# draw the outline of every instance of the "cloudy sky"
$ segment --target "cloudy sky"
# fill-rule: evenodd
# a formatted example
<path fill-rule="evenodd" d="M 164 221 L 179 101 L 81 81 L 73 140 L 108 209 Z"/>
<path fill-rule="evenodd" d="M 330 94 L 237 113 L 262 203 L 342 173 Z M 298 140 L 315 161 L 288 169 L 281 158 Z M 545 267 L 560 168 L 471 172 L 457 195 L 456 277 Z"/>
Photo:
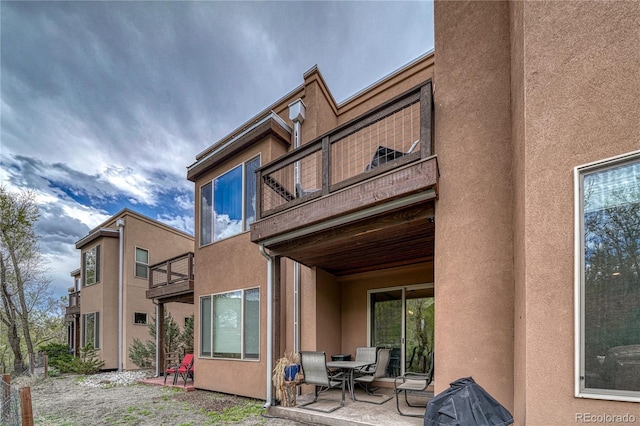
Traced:
<path fill-rule="evenodd" d="M 0 183 L 12 191 L 30 189 L 35 191 L 42 215 L 37 226 L 55 294 L 63 295 L 72 282 L 68 272 L 79 267 L 80 257 L 73 243 L 124 206 L 193 234 L 193 184 L 186 180 L 186 168 L 198 154 L 303 82 L 302 74 L 317 64 L 338 103 L 433 48 L 433 6 L 431 2 L 114 2 L 0 2 L 0 7 L 0 67 L 1 104 L 0 139 Z"/>

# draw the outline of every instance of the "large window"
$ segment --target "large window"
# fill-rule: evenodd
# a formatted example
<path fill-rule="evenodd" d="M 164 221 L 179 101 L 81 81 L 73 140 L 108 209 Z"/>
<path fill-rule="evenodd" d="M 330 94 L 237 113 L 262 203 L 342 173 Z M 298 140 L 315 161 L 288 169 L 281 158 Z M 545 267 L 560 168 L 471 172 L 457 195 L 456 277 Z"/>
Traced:
<path fill-rule="evenodd" d="M 82 329 L 83 333 L 82 338 L 82 346 L 92 343 L 94 348 L 99 348 L 99 315 L 98 311 L 93 313 L 83 314 L 82 317 Z"/>
<path fill-rule="evenodd" d="M 255 158 L 237 166 L 216 178 L 211 182 L 201 187 L 200 232 L 200 244 L 205 245 L 240 233 L 248 229 L 250 223 L 256 220 L 256 183 L 255 170 L 260 166 L 260 156 Z"/>
<path fill-rule="evenodd" d="M 640 401 L 640 152 L 622 157 L 576 168 L 577 232 L 576 283 L 579 305 L 576 315 L 576 327 L 579 332 L 576 392 L 579 396 Z"/>
<path fill-rule="evenodd" d="M 260 297 L 259 288 L 254 288 L 200 297 L 200 310 L 201 314 L 200 329 L 200 355 L 204 357 L 231 358 L 236 359 L 259 359 Z"/>
<path fill-rule="evenodd" d="M 94 284 L 100 281 L 100 247 L 99 245 L 85 251 L 82 256 L 82 267 L 83 285 L 86 286 Z"/>
<path fill-rule="evenodd" d="M 139 248 L 136 248 L 135 261 L 135 276 L 139 278 L 143 278 L 148 279 L 148 273 L 149 255 L 148 250 L 143 249 Z"/>

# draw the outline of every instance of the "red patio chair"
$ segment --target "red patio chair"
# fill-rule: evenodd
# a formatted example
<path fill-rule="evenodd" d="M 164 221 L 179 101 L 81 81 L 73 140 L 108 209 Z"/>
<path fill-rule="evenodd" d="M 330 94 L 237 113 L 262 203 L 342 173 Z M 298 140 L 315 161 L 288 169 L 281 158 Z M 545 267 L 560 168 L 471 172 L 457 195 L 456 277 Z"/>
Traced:
<path fill-rule="evenodd" d="M 186 354 L 181 364 L 177 370 L 176 369 L 177 377 L 174 373 L 174 384 L 177 384 L 177 378 L 182 377 L 184 381 L 184 385 L 186 388 L 186 384 L 189 377 L 191 377 L 193 383 L 194 363 L 194 359 L 193 354 Z"/>
<path fill-rule="evenodd" d="M 168 374 L 173 374 L 173 385 L 176 385 L 178 377 L 183 377 L 186 386 L 187 377 L 191 376 L 193 381 L 193 354 L 186 354 L 183 359 L 181 363 L 177 365 L 169 366 L 165 371 L 165 376 L 164 381 L 165 385 Z"/>

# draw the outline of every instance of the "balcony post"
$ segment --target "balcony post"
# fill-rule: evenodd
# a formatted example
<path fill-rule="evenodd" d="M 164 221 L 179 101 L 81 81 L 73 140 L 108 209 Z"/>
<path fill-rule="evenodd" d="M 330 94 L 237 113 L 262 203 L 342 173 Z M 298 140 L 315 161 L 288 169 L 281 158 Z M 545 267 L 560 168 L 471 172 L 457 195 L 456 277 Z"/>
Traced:
<path fill-rule="evenodd" d="M 263 209 L 262 188 L 262 171 L 258 170 L 256 173 L 256 199 L 257 203 L 256 210 L 255 215 L 256 213 L 256 221 L 261 219 L 261 213 Z"/>
<path fill-rule="evenodd" d="M 330 150 L 331 146 L 329 137 L 327 136 L 322 139 L 322 195 L 326 195 L 329 194 L 330 184 L 330 169 L 331 157 Z"/>
<path fill-rule="evenodd" d="M 172 274 L 171 271 L 171 261 L 168 261 L 167 264 L 167 268 L 166 283 L 165 283 L 166 285 L 170 284 L 172 280 L 171 279 Z"/>
<path fill-rule="evenodd" d="M 426 158 L 432 155 L 433 127 L 433 106 L 432 85 L 430 81 L 422 87 L 420 93 L 420 129 L 421 151 L 421 158 Z"/>
<path fill-rule="evenodd" d="M 158 377 L 161 373 L 164 376 L 166 373 L 166 369 L 165 360 L 166 356 L 164 348 L 164 303 L 158 302 L 156 313 L 156 347 L 157 361 L 156 365 L 157 375 Z"/>

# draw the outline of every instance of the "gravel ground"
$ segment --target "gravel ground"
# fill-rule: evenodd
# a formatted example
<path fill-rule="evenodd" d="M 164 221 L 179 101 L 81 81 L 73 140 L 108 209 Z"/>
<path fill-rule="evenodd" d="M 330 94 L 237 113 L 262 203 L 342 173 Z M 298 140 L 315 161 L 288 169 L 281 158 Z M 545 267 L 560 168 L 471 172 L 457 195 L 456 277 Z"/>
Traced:
<path fill-rule="evenodd" d="M 227 424 L 258 425 L 275 425 L 290 426 L 303 424 L 294 421 L 264 417 L 263 401 L 200 390 L 189 392 L 183 390 L 138 384 L 138 380 L 146 376 L 146 372 L 125 372 L 121 373 L 104 373 L 90 376 L 66 375 L 46 379 L 22 378 L 15 380 L 13 384 L 19 387 L 30 386 L 35 425 L 59 426 L 108 425 L 154 425 L 189 426 Z"/>

